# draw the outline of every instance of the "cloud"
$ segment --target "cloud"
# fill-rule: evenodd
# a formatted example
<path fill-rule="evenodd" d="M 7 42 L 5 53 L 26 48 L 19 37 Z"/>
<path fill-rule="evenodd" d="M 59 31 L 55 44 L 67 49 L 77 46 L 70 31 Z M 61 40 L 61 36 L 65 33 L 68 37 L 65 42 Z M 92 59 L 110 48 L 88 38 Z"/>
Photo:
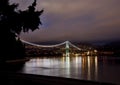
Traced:
<path fill-rule="evenodd" d="M 23 38 L 29 41 L 46 41 L 65 40 L 70 40 L 87 41 L 102 40 L 106 40 L 119 39 L 120 33 L 120 9 L 119 11 L 120 5 L 120 0 L 37 0 L 37 5 L 36 9 L 40 11 L 43 7 L 45 11 L 41 17 L 41 21 L 43 22 L 43 25 L 39 27 L 42 29 L 27 33 L 21 35 L 22 37 Z M 27 5 L 32 3 L 32 0 L 11 0 L 14 2 L 18 2 L 20 3 L 20 7 L 18 8 L 25 9 L 26 9 Z"/>

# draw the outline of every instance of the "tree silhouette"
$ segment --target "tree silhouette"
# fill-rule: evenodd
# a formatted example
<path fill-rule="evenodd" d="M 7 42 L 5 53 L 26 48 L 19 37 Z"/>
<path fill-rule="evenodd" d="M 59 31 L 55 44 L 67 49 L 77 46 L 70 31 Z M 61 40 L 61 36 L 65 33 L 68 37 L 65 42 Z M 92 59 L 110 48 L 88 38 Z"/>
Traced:
<path fill-rule="evenodd" d="M 23 11 L 19 10 L 17 10 L 18 4 L 11 4 L 10 5 L 9 0 L 0 0 L 0 19 L 1 37 L 2 41 L 0 42 L 2 42 L 1 47 L 1 52 L 3 56 L 0 56 L 0 61 L 3 61 L 8 59 L 23 58 L 25 55 L 24 47 L 21 41 L 20 40 L 19 38 L 18 40 L 16 35 L 21 35 L 19 34 L 23 31 L 24 32 L 28 32 L 30 30 L 35 31 L 33 30 L 39 29 L 39 24 L 42 24 L 40 20 L 40 16 L 43 12 L 43 10 L 39 11 L 37 11 L 35 10 L 36 4 L 36 0 L 31 4 L 33 5 L 28 6 L 28 9 Z"/>

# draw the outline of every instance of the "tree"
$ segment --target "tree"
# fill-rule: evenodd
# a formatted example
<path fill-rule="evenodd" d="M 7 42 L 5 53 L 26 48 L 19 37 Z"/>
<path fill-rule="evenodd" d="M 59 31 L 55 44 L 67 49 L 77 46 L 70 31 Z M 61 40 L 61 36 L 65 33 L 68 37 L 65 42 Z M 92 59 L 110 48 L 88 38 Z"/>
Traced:
<path fill-rule="evenodd" d="M 35 10 L 36 4 L 36 0 L 31 4 L 33 5 L 28 6 L 28 9 L 23 11 L 19 10 L 17 10 L 18 4 L 11 4 L 10 5 L 9 0 L 0 0 L 0 19 L 1 37 L 2 41 L 1 48 L 2 51 L 1 52 L 2 54 L 0 55 L 5 55 L 0 57 L 0 61 L 3 61 L 8 59 L 23 58 L 25 54 L 24 48 L 22 43 L 18 38 L 17 40 L 17 35 L 21 35 L 19 34 L 23 31 L 24 32 L 28 32 L 30 30 L 35 31 L 33 30 L 39 29 L 39 24 L 42 24 L 40 20 L 40 16 L 43 12 L 43 10 L 39 11 L 37 11 Z"/>

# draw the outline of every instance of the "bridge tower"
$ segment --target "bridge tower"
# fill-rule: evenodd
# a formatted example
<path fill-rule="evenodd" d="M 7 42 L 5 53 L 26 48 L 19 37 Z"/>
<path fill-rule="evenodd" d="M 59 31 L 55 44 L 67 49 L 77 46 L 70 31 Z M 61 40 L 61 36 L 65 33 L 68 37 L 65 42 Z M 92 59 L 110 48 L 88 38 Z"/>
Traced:
<path fill-rule="evenodd" d="M 65 46 L 66 52 L 66 57 L 69 57 L 69 41 L 66 41 L 66 48 Z"/>

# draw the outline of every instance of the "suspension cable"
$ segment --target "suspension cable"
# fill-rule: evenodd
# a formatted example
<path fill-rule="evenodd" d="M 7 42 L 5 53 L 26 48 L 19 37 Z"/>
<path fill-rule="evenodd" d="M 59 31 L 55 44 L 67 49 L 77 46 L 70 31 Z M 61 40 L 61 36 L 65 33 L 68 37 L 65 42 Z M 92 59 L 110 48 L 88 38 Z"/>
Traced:
<path fill-rule="evenodd" d="M 81 51 L 82 49 L 76 46 L 70 42 L 68 43 L 77 49 Z"/>
<path fill-rule="evenodd" d="M 27 44 L 39 47 L 45 47 L 46 48 L 51 47 L 55 47 L 60 46 L 65 44 L 66 42 L 61 43 L 53 45 L 41 45 L 29 42 L 21 39 L 21 41 Z"/>
<path fill-rule="evenodd" d="M 66 42 L 68 43 L 75 48 L 81 51 L 82 49 L 76 46 L 70 42 L 68 41 L 65 41 L 65 42 L 53 45 L 41 45 L 29 42 L 22 39 L 20 39 L 22 42 L 27 44 L 39 47 L 49 48 L 54 47 L 56 47 L 66 44 Z"/>

